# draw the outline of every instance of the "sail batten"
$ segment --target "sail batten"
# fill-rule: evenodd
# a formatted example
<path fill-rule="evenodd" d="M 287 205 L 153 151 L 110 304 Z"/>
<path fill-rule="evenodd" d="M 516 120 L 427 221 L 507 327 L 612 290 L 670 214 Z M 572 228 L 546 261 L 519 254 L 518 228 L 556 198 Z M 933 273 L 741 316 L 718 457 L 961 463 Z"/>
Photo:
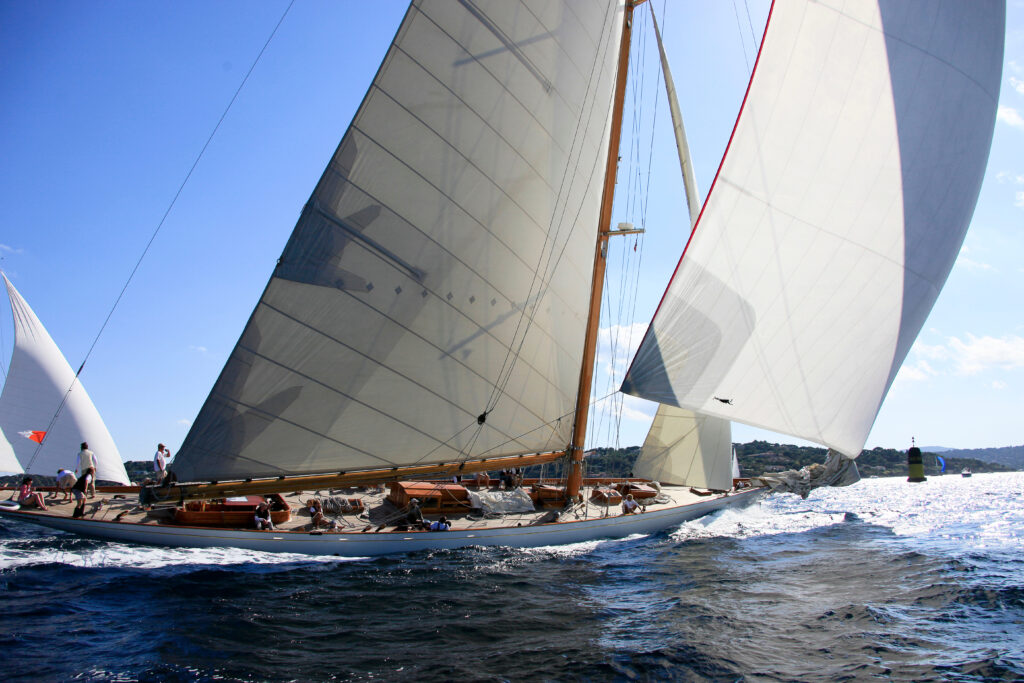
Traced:
<path fill-rule="evenodd" d="M 623 14 L 620 3 L 595 2 L 572 4 L 466 0 L 458 3 L 413 3 L 369 91 L 316 187 L 247 326 L 177 456 L 174 469 L 181 480 L 225 479 L 370 468 L 385 463 L 398 467 L 565 448 L 579 370 L 601 183 L 598 167 L 607 147 L 617 30 Z"/>
<path fill-rule="evenodd" d="M 776 3 L 741 114 L 697 228 L 623 385 L 626 392 L 821 443 L 853 457 L 861 450 L 886 393 L 946 279 L 970 222 L 990 148 L 999 86 L 1005 9 L 1001 2 L 955 3 L 902 2 L 848 3 Z"/>

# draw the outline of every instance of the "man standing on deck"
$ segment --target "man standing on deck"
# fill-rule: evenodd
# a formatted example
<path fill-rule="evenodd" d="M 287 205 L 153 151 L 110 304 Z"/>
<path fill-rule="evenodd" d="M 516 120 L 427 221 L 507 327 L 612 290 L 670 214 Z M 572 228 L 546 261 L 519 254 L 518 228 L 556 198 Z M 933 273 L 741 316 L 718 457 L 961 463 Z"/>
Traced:
<path fill-rule="evenodd" d="M 93 468 L 93 472 L 96 473 L 96 459 L 94 453 L 90 450 L 86 442 L 82 442 L 80 451 L 77 457 L 76 468 L 75 473 L 80 479 L 89 468 Z M 88 487 L 91 491 L 88 496 L 94 499 L 96 491 L 95 473 L 89 482 Z"/>
<path fill-rule="evenodd" d="M 163 443 L 158 444 L 158 449 L 154 457 L 153 463 L 155 483 L 159 485 L 163 480 L 166 475 L 166 464 L 168 452 Z"/>

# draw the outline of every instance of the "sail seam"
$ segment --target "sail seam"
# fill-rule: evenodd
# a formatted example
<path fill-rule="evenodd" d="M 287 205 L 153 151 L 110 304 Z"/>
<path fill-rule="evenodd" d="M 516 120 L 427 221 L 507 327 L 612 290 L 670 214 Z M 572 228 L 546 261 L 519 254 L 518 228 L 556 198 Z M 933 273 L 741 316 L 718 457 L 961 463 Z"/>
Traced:
<path fill-rule="evenodd" d="M 384 365 L 379 361 L 347 344 L 322 330 L 316 328 L 263 300 L 260 305 L 345 348 L 377 366 L 385 369 L 404 379 L 451 406 L 463 412 L 475 425 L 477 417 L 442 395 L 410 377 Z M 364 402 L 340 389 L 331 386 L 254 350 L 239 346 L 255 356 L 295 374 L 383 415 L 423 435 L 440 443 L 445 443 L 435 436 L 430 435 L 382 410 Z M 405 326 L 401 327 L 427 344 L 431 343 Z M 474 372 L 472 368 L 462 365 L 467 371 Z M 532 413 L 525 405 L 521 407 Z M 486 382 L 486 378 L 480 377 L 481 380 Z M 500 434 L 502 430 L 494 429 Z"/>

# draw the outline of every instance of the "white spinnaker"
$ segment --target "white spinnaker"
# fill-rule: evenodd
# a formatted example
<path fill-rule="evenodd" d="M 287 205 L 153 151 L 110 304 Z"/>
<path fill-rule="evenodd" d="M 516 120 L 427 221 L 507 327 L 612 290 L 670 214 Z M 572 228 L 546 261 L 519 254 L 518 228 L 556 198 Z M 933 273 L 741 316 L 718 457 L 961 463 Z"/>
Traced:
<path fill-rule="evenodd" d="M 696 413 L 690 410 L 660 403 L 633 470 L 633 475 L 666 483 L 672 483 L 712 489 L 727 490 L 732 488 L 731 463 L 733 456 L 731 437 L 731 426 L 728 420 Z M 700 207 L 699 195 L 688 144 L 672 78 L 658 25 L 651 6 L 651 13 L 656 35 L 678 152 L 691 224 L 680 234 L 688 238 L 692 226 L 696 223 Z"/>
<path fill-rule="evenodd" d="M 15 344 L 6 381 L 0 399 L 0 426 L 11 444 L 18 460 L 26 472 L 54 476 L 59 468 L 74 469 L 81 442 L 87 442 L 97 458 L 97 479 L 125 484 L 130 482 L 116 445 L 88 394 L 63 355 L 28 304 L 4 274 L 14 320 Z M 46 431 L 41 444 L 25 435 Z M 63 400 L 63 405 L 55 422 L 50 424 Z"/>
<path fill-rule="evenodd" d="M 1001 72 L 1005 14 L 1003 2 L 832 2 L 776 2 L 743 110 L 693 237 L 623 385 L 626 392 L 815 441 L 852 456 L 860 452 L 887 391 L 949 273 L 972 216 L 991 144 Z"/>
<path fill-rule="evenodd" d="M 20 474 L 24 471 L 15 454 L 12 446 L 0 428 L 0 472 Z"/>
<path fill-rule="evenodd" d="M 181 480 L 281 475 L 453 461 L 464 458 L 562 449 L 569 441 L 579 375 L 623 9 L 620 1 L 522 2 L 515 0 L 463 0 L 440 3 L 414 2 L 356 116 L 306 206 L 262 298 L 178 454 L 173 470 Z"/>

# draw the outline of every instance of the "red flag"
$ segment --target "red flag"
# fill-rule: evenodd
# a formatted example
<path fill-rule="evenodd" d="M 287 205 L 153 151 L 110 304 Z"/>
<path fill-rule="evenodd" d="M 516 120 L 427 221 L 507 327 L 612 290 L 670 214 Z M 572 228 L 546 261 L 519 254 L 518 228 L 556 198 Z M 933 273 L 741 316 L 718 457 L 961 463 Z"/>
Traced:
<path fill-rule="evenodd" d="M 37 443 L 41 444 L 47 433 L 46 431 L 23 431 L 18 433 L 19 434 Z"/>

